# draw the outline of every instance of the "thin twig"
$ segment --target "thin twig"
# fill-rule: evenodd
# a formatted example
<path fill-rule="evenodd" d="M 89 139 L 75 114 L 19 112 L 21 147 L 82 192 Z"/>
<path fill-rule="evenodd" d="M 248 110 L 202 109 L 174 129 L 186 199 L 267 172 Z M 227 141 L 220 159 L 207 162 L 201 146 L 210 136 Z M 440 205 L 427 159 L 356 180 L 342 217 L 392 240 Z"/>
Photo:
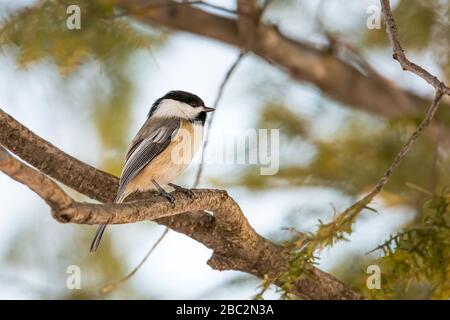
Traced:
<path fill-rule="evenodd" d="M 391 235 L 388 240 L 374 248 L 369 251 L 366 252 L 365 255 L 368 255 L 384 248 L 388 245 L 390 245 L 393 241 L 397 240 L 402 236 L 411 231 L 410 229 L 410 231 L 402 232 L 394 236 Z"/>
<path fill-rule="evenodd" d="M 429 126 L 433 119 L 439 107 L 439 103 L 442 97 L 442 93 L 438 87 L 434 100 L 429 108 L 425 117 L 416 129 L 411 135 L 406 142 L 402 147 L 396 156 L 394 160 L 390 166 L 385 172 L 382 177 L 369 194 L 378 194 L 386 184 L 392 175 L 392 174 L 402 161 L 410 150 L 414 143 L 424 130 Z"/>
<path fill-rule="evenodd" d="M 205 7 L 224 12 L 230 14 L 237 15 L 237 11 L 209 3 L 205 1 L 199 0 L 195 0 L 193 1 L 166 1 L 158 4 L 152 3 L 146 4 L 138 8 L 131 10 L 122 12 L 113 16 L 112 18 L 119 18 L 130 15 L 138 15 L 144 10 L 153 10 L 182 5 L 197 5 Z"/>
<path fill-rule="evenodd" d="M 231 14 L 236 15 L 237 13 L 237 11 L 223 7 L 209 3 L 208 2 L 199 0 L 200 1 L 186 1 L 187 4 L 196 5 L 198 5 L 221 11 Z"/>
<path fill-rule="evenodd" d="M 412 62 L 407 58 L 401 45 L 398 39 L 397 29 L 395 23 L 391 9 L 389 0 L 380 0 L 381 2 L 382 11 L 386 24 L 386 30 L 390 40 L 393 50 L 393 58 L 399 62 L 403 69 L 411 72 L 417 75 L 426 81 L 434 87 L 438 92 L 438 90 L 447 95 L 450 95 L 450 88 L 435 76 L 420 66 Z"/>
<path fill-rule="evenodd" d="M 373 249 L 364 254 L 368 255 L 379 250 L 381 250 L 385 248 L 391 244 L 392 242 L 400 240 L 401 237 L 412 234 L 416 232 L 426 231 L 435 230 L 435 227 L 431 226 L 418 226 L 420 227 L 415 227 L 411 229 L 403 231 L 395 235 L 395 236 L 391 235 L 388 240 L 387 240 Z"/>
<path fill-rule="evenodd" d="M 434 100 L 429 108 L 426 116 L 405 143 L 397 154 L 391 165 L 390 165 L 378 182 L 366 196 L 356 202 L 340 214 L 348 217 L 342 221 L 345 223 L 350 220 L 353 220 L 361 211 L 361 209 L 366 208 L 368 203 L 372 201 L 375 196 L 379 194 L 390 179 L 396 169 L 406 156 L 420 135 L 431 123 L 439 107 L 439 103 L 442 97 L 442 93 L 438 88 Z M 329 223 L 330 225 L 334 223 L 334 221 Z"/>
<path fill-rule="evenodd" d="M 132 277 L 143 265 L 156 248 L 161 242 L 167 234 L 169 230 L 170 229 L 166 227 L 161 235 L 137 266 L 127 275 L 118 281 L 114 283 L 105 286 L 100 289 L 100 293 L 102 294 L 106 294 L 120 287 Z"/>
<path fill-rule="evenodd" d="M 193 188 L 196 188 L 199 184 L 203 171 L 205 152 L 208 146 L 210 130 L 214 119 L 214 117 L 223 94 L 225 86 L 231 77 L 236 68 L 239 64 L 246 53 L 245 51 L 241 51 L 237 58 L 228 70 L 220 86 L 215 100 L 213 106 L 216 110 L 210 117 L 208 121 L 208 129 L 206 133 L 202 150 L 201 162 L 197 171 Z"/>
<path fill-rule="evenodd" d="M 393 51 L 393 58 L 399 62 L 403 69 L 412 72 L 426 81 L 436 89 L 435 97 L 425 117 L 417 128 L 402 147 L 391 165 L 373 189 L 364 199 L 371 199 L 381 191 L 388 181 L 394 171 L 402 161 L 424 129 L 428 127 L 433 119 L 439 107 L 439 103 L 443 94 L 450 95 L 450 88 L 444 82 L 440 81 L 437 77 L 418 65 L 412 62 L 407 58 L 399 40 L 397 30 L 391 9 L 389 0 L 380 0 L 382 8 L 382 12 L 386 23 L 386 31 L 389 37 Z M 400 233 L 374 249 L 366 253 L 366 255 L 383 248 L 393 241 L 414 230 L 411 230 L 406 232 Z"/>
<path fill-rule="evenodd" d="M 399 62 L 403 69 L 412 72 L 426 81 L 436 89 L 435 96 L 423 120 L 400 149 L 390 166 L 369 193 L 349 207 L 337 216 L 329 223 L 321 227 L 333 230 L 339 230 L 336 224 L 342 225 L 352 224 L 361 211 L 372 201 L 374 197 L 380 193 L 388 182 L 394 172 L 409 152 L 414 144 L 421 134 L 431 123 L 439 107 L 440 101 L 444 93 L 448 95 L 450 92 L 448 86 L 426 70 L 408 60 L 398 40 L 395 24 L 389 4 L 389 0 L 381 0 L 382 10 L 386 23 L 386 28 L 394 51 L 393 58 Z M 336 238 L 336 233 L 331 235 Z M 318 244 L 321 244 L 319 240 Z"/>
<path fill-rule="evenodd" d="M 410 150 L 414 143 L 421 134 L 431 123 L 439 107 L 439 103 L 444 93 L 448 95 L 450 91 L 447 85 L 439 80 L 439 79 L 420 66 L 408 60 L 400 43 L 398 37 L 395 24 L 390 7 L 389 0 L 381 0 L 382 10 L 386 23 L 386 29 L 388 34 L 394 51 L 393 58 L 399 62 L 403 69 L 412 72 L 426 81 L 434 87 L 436 91 L 435 96 L 430 107 L 429 108 L 425 117 L 400 150 L 392 163 L 369 194 L 357 203 L 360 203 L 372 200 L 383 188 L 387 183 L 395 170 L 405 157 Z"/>

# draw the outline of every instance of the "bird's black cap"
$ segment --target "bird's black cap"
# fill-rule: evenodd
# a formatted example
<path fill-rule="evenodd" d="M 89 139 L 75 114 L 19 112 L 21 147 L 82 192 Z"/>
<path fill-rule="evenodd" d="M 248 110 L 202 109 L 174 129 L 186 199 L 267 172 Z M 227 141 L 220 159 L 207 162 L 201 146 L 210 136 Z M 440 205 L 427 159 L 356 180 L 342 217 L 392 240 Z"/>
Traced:
<path fill-rule="evenodd" d="M 189 92 L 179 90 L 175 90 L 167 93 L 163 96 L 157 99 L 153 104 L 148 114 L 149 118 L 152 113 L 153 113 L 160 102 L 166 99 L 171 99 L 177 101 L 179 101 L 190 105 L 193 107 L 199 107 L 204 106 L 204 101 L 198 96 Z"/>
<path fill-rule="evenodd" d="M 204 106 L 204 103 L 202 99 L 198 96 L 194 94 L 184 91 L 179 90 L 175 91 L 171 91 L 167 93 L 167 94 L 160 98 L 161 100 L 166 99 L 171 99 L 189 104 L 195 107 Z"/>

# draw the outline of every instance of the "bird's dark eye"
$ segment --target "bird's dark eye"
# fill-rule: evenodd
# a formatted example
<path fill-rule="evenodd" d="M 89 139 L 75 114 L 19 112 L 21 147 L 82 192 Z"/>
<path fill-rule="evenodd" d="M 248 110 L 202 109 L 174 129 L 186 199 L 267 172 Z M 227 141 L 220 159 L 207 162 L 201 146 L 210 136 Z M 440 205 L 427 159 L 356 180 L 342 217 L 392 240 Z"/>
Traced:
<path fill-rule="evenodd" d="M 196 102 L 191 102 L 191 106 L 193 107 L 197 107 L 198 106 Z"/>

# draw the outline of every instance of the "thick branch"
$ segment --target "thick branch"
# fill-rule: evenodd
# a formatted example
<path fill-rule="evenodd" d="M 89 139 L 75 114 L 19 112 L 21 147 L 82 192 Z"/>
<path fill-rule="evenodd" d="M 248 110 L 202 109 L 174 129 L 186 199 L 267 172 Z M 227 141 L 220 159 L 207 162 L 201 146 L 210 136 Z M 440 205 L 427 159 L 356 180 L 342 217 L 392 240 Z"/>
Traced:
<path fill-rule="evenodd" d="M 200 242 L 215 252 L 208 263 L 212 267 L 219 270 L 236 270 L 246 272 L 262 278 L 266 275 L 274 278 L 284 270 L 288 261 L 288 251 L 274 244 L 256 233 L 250 225 L 237 204 L 224 191 L 198 190 L 195 192 L 201 199 L 191 202 L 178 193 L 174 193 L 179 203 L 174 208 L 159 197 L 140 196 L 141 201 L 122 205 L 121 221 L 116 215 L 108 218 L 108 222 L 122 223 L 143 220 L 156 217 L 158 211 L 170 216 L 157 219 L 156 222 L 163 224 Z M 69 156 L 33 133 L 0 109 L 0 144 L 7 148 L 42 172 L 37 175 L 37 171 L 22 164 L 19 168 L 27 168 L 26 176 L 30 176 L 29 170 L 34 170 L 32 175 L 35 179 L 31 183 L 23 179 L 18 181 L 32 185 L 40 181 L 51 188 L 58 186 L 54 183 L 45 179 L 43 173 L 92 198 L 104 202 L 111 202 L 117 189 L 118 179 Z M 330 275 L 310 266 L 315 277 L 300 278 L 294 285 L 292 293 L 300 297 L 310 299 L 359 299 L 364 298 Z M 97 223 L 104 222 L 111 210 L 119 210 L 117 205 L 75 204 L 81 208 L 86 205 L 86 211 L 73 211 L 74 204 L 67 202 L 68 206 L 62 203 L 60 207 L 70 214 L 62 217 L 56 213 L 56 217 L 65 221 Z M 214 210 L 214 217 L 203 212 L 182 212 L 186 210 L 196 210 L 201 208 Z M 15 178 L 22 175 L 9 169 L 4 170 Z M 12 158 L 5 157 L 3 152 L 0 162 L 8 164 Z M 52 192 L 42 191 L 39 195 L 45 198 Z M 219 199 L 224 207 L 218 208 Z"/>
<path fill-rule="evenodd" d="M 0 170 L 15 180 L 27 186 L 44 200 L 52 209 L 56 209 L 58 211 L 62 211 L 73 205 L 74 201 L 54 182 L 46 176 L 39 172 L 22 163 L 8 154 L 8 153 L 4 148 L 0 146 Z"/>
<path fill-rule="evenodd" d="M 256 37 L 257 29 L 259 22 L 260 9 L 257 0 L 237 0 L 237 5 L 238 19 L 237 23 L 238 27 L 238 33 L 240 44 L 242 48 L 250 48 L 254 47 L 254 41 Z"/>
<path fill-rule="evenodd" d="M 45 140 L 36 135 L 0 109 L 0 144 L 4 146 L 12 152 L 47 175 L 91 198 L 103 202 L 108 202 L 112 201 L 117 190 L 118 179 L 112 175 L 96 169 L 63 152 Z M 73 171 L 72 168 L 77 168 L 77 171 Z M 84 183 L 88 179 L 90 183 Z"/>
<path fill-rule="evenodd" d="M 310 45 L 289 38 L 280 33 L 276 27 L 259 23 L 252 46 L 247 45 L 243 49 L 251 51 L 286 70 L 294 79 L 314 84 L 330 97 L 344 104 L 365 110 L 380 115 L 391 118 L 410 115 L 414 116 L 421 114 L 423 110 L 431 102 L 414 94 L 400 89 L 392 82 L 370 72 L 364 74 L 349 64 L 345 63 L 335 56 L 332 51 L 318 49 Z M 120 6 L 130 12 L 134 12 L 131 16 L 145 23 L 156 24 L 189 32 L 217 40 L 235 46 L 241 47 L 240 33 L 237 20 L 212 14 L 190 6 L 173 5 L 147 10 L 139 10 L 133 11 L 133 8 L 141 8 L 146 1 L 140 0 L 119 0 Z"/>

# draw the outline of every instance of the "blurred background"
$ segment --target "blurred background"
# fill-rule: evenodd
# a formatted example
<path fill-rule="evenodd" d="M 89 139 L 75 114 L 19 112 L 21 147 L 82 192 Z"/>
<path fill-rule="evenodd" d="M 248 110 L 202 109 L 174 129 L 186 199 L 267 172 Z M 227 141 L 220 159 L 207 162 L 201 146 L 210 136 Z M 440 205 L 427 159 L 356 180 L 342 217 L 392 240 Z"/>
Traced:
<path fill-rule="evenodd" d="M 0 0 L 0 106 L 24 125 L 66 152 L 98 168 L 119 175 L 128 143 L 142 124 L 153 101 L 170 90 L 179 89 L 197 93 L 209 105 L 213 104 L 224 76 L 239 54 L 239 48 L 195 35 L 140 23 L 126 17 L 114 17 L 117 13 L 107 1 L 62 1 Z M 200 187 L 225 188 L 236 200 L 257 232 L 276 242 L 288 241 L 293 234 L 283 228 L 291 227 L 303 232 L 314 231 L 320 219 L 325 222 L 344 209 L 373 186 L 425 113 L 426 102 L 421 113 L 388 118 L 333 100 L 312 83 L 295 81 L 283 70 L 250 52 L 244 57 L 227 84 L 214 121 L 207 153 L 235 138 L 230 132 L 242 132 L 251 128 L 274 128 L 280 130 L 280 170 L 275 176 L 260 176 L 259 165 L 206 163 Z M 97 292 L 104 285 L 118 280 L 136 266 L 165 228 L 149 222 L 109 227 L 97 254 L 89 254 L 89 245 L 97 227 L 59 223 L 53 220 L 45 203 L 26 187 L 0 174 L 0 299 L 73 299 L 86 298 L 109 299 L 129 298 L 146 299 L 250 299 L 259 291 L 260 280 L 247 274 L 231 271 L 221 272 L 210 269 L 206 263 L 212 252 L 188 237 L 171 231 L 145 264 L 126 284 L 106 295 Z M 405 253 L 386 262 L 383 250 L 365 254 L 399 232 L 423 224 L 427 217 L 439 215 L 450 225 L 448 195 L 450 168 L 448 135 L 441 133 L 422 136 L 383 192 L 370 206 L 378 212 L 363 211 L 348 239 L 320 252 L 319 267 L 364 292 L 367 267 L 381 260 L 387 267 L 382 269 L 383 285 L 391 290 L 366 293 L 376 298 L 450 298 L 450 254 L 447 240 L 430 240 L 432 250 L 422 254 L 423 261 L 414 266 L 397 263 L 417 259 Z M 434 92 L 423 80 L 402 70 L 394 59 L 383 28 L 373 30 L 367 29 L 368 8 L 380 2 L 369 0 L 274 0 L 266 9 L 262 22 L 277 24 L 282 33 L 294 39 L 326 48 L 331 39 L 345 43 L 345 54 L 359 54 L 374 70 L 400 87 L 430 100 Z M 391 0 L 402 41 L 411 59 L 446 81 L 450 75 L 449 1 Z M 69 4 L 79 4 L 82 10 L 80 31 L 69 31 L 61 26 L 67 16 L 65 10 Z M 71 265 L 80 265 L 82 276 L 81 290 L 70 290 L 66 288 L 67 268 Z M 191 187 L 198 165 L 198 159 L 176 183 Z M 450 131 L 450 111 L 440 111 L 440 124 Z M 233 18 L 234 14 L 198 4 L 199 9 Z M 235 10 L 235 1 L 209 1 L 208 3 Z M 279 292 L 272 287 L 264 298 L 278 298 Z M 89 200 L 68 189 L 77 200 Z"/>

